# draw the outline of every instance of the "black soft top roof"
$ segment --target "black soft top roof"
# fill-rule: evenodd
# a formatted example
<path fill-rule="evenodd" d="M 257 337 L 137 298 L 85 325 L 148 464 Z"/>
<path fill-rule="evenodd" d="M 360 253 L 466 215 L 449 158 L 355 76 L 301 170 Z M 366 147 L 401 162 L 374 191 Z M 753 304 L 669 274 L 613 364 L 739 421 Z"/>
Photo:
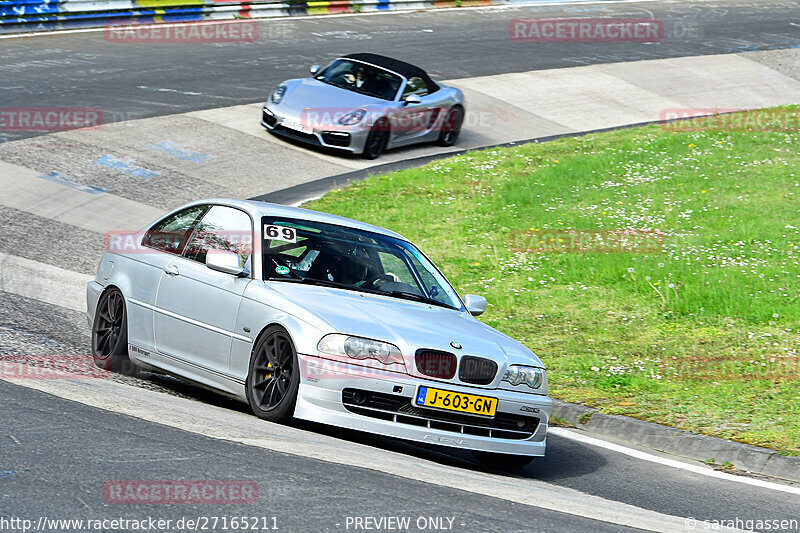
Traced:
<path fill-rule="evenodd" d="M 409 63 L 403 61 L 372 53 L 357 53 L 342 56 L 343 59 L 351 59 L 375 65 L 395 72 L 403 76 L 407 79 L 414 77 L 419 77 L 425 82 L 430 93 L 438 89 L 438 85 L 432 80 L 424 70 Z"/>

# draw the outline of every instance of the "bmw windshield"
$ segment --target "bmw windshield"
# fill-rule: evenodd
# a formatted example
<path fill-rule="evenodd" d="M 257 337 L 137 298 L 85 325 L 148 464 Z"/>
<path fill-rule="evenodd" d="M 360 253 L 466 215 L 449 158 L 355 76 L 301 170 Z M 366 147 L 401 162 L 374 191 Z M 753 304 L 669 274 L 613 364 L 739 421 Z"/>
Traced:
<path fill-rule="evenodd" d="M 337 59 L 316 76 L 316 79 L 337 87 L 384 100 L 394 100 L 402 83 L 402 77 L 383 69 L 363 63 L 344 59 Z"/>
<path fill-rule="evenodd" d="M 262 222 L 265 280 L 320 285 L 362 292 L 375 293 L 397 298 L 422 302 L 458 310 L 465 309 L 455 291 L 433 264 L 416 248 L 407 241 L 371 232 L 336 225 L 291 219 L 264 217 Z"/>

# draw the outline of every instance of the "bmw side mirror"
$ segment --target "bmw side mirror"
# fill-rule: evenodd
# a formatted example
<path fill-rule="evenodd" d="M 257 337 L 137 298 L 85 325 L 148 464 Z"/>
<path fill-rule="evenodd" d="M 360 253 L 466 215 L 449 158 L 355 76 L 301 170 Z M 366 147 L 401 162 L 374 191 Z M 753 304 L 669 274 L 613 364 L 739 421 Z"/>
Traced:
<path fill-rule="evenodd" d="M 310 68 L 310 72 L 312 76 L 316 75 L 320 70 L 321 69 L 320 65 L 312 65 Z"/>
<path fill-rule="evenodd" d="M 476 295 L 466 295 L 464 298 L 464 303 L 469 313 L 474 316 L 478 316 L 482 314 L 486 311 L 487 305 L 487 301 L 485 297 Z"/>
<path fill-rule="evenodd" d="M 404 103 L 407 105 L 411 104 L 412 105 L 421 104 L 422 100 L 419 95 L 411 94 L 404 99 Z"/>
<path fill-rule="evenodd" d="M 238 254 L 225 250 L 209 249 L 206 255 L 206 266 L 213 270 L 239 277 L 245 275 L 246 271 L 241 265 Z"/>

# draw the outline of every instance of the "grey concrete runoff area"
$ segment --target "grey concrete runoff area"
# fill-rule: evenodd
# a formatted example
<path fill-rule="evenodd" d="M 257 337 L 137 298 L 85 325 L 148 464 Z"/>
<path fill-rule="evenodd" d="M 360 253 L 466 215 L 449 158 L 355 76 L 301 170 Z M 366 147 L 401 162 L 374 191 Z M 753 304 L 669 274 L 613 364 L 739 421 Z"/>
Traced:
<path fill-rule="evenodd" d="M 5 356 L 66 357 L 88 362 L 89 333 L 85 318 L 85 282 L 95 274 L 105 232 L 141 228 L 174 206 L 202 197 L 263 197 L 295 204 L 357 179 L 471 149 L 660 121 L 665 110 L 757 108 L 800 103 L 800 35 L 798 2 L 726 0 L 664 1 L 493 8 L 259 22 L 263 40 L 245 45 L 147 47 L 105 44 L 101 33 L 72 33 L 0 40 L 1 107 L 72 106 L 100 109 L 105 123 L 98 129 L 53 133 L 0 130 L 0 290 L 0 355 Z M 673 531 L 754 529 L 756 523 L 789 523 L 785 530 L 800 529 L 800 477 L 797 458 L 558 402 L 555 415 L 576 427 L 552 427 L 546 457 L 513 474 L 487 470 L 462 451 L 419 445 L 307 423 L 276 425 L 257 420 L 244 406 L 167 376 L 110 374 L 99 379 L 29 379 L 0 374 L 0 526 L 3 519 L 163 518 L 256 515 L 275 520 L 280 531 L 355 531 L 355 518 L 409 517 L 418 531 L 508 532 L 563 531 Z M 275 138 L 258 125 L 260 102 L 279 80 L 304 74 L 308 65 L 357 48 L 406 57 L 466 92 L 468 110 L 464 133 L 452 150 L 426 145 L 388 152 L 375 161 L 324 153 Z M 662 17 L 671 33 L 660 43 L 517 43 L 508 39 L 509 20 L 536 16 Z M 231 505 L 157 505 L 109 503 L 103 488 L 117 480 L 245 480 L 258 486 L 257 503 Z M 717 471 L 701 461 L 733 462 L 737 475 Z"/>

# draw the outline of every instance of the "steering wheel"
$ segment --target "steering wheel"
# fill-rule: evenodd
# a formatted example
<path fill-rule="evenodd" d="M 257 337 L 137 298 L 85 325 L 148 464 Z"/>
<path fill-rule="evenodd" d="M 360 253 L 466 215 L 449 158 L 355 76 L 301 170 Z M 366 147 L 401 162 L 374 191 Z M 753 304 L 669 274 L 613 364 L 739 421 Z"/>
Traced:
<path fill-rule="evenodd" d="M 354 74 L 349 72 L 344 72 L 337 75 L 336 78 L 343 83 L 350 85 L 354 85 L 356 78 Z"/>
<path fill-rule="evenodd" d="M 378 289 L 383 284 L 388 282 L 392 282 L 396 281 L 396 276 L 392 274 L 384 274 L 377 276 L 365 283 L 364 285 L 374 289 Z"/>

